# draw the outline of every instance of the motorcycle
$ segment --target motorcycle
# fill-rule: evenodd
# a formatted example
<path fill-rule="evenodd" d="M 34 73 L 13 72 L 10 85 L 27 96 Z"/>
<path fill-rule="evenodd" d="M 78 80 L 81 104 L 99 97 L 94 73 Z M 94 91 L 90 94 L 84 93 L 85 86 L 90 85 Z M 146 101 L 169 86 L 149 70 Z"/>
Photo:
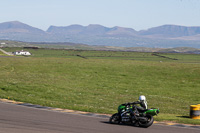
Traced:
<path fill-rule="evenodd" d="M 154 121 L 154 120 L 153 116 L 158 114 L 160 112 L 159 109 L 151 109 L 141 110 L 135 105 L 126 104 L 126 105 L 123 104 L 118 107 L 118 113 L 113 114 L 110 118 L 109 122 L 112 124 L 121 124 L 119 123 L 130 124 L 136 126 L 142 127 L 146 128 L 152 125 Z"/>

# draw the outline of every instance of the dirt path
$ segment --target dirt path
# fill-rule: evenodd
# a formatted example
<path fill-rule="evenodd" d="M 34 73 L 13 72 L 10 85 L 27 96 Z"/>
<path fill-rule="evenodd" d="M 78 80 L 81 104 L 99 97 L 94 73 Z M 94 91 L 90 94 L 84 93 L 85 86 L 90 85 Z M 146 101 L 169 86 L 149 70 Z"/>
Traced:
<path fill-rule="evenodd" d="M 7 52 L 2 49 L 0 49 L 0 51 L 7 55 L 14 55 L 11 53 Z"/>

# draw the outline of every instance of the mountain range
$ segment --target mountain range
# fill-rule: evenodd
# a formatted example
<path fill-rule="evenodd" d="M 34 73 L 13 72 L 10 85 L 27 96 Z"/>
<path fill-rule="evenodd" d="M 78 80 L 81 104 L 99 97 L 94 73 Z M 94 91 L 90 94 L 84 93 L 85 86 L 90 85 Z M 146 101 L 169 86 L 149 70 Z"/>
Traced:
<path fill-rule="evenodd" d="M 146 30 L 137 31 L 131 28 L 127 28 L 121 27 L 116 26 L 111 28 L 96 24 L 91 24 L 87 26 L 78 25 L 62 26 L 51 26 L 45 31 L 31 26 L 18 21 L 13 21 L 9 22 L 0 23 L 0 40 L 13 40 L 29 42 L 66 42 L 79 43 L 91 45 L 115 46 L 126 47 L 152 47 L 156 48 L 185 47 L 189 47 L 200 48 L 200 26 L 191 27 L 176 25 L 164 25 L 156 27 L 151 28 Z"/>

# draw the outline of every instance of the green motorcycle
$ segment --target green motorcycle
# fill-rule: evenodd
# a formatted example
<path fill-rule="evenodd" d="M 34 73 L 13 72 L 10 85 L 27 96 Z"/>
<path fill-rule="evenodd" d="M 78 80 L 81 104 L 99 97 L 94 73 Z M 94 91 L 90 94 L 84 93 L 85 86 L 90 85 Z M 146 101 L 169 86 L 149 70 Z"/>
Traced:
<path fill-rule="evenodd" d="M 110 120 L 109 122 L 113 124 L 120 124 L 118 123 L 131 124 L 137 126 L 144 127 L 146 128 L 152 125 L 154 121 L 154 120 L 153 116 L 158 114 L 159 113 L 159 109 L 153 109 L 139 110 L 136 105 L 132 105 L 128 104 L 125 105 L 123 104 L 118 107 L 118 113 L 113 114 L 110 118 Z"/>

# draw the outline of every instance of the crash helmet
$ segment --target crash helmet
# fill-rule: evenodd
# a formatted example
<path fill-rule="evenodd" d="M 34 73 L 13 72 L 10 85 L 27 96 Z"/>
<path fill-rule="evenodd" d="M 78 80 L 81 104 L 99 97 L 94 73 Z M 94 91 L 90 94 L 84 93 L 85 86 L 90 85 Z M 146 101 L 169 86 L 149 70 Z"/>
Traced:
<path fill-rule="evenodd" d="M 142 96 L 139 96 L 139 100 L 142 101 L 146 101 L 146 97 L 144 95 L 140 95 Z"/>

